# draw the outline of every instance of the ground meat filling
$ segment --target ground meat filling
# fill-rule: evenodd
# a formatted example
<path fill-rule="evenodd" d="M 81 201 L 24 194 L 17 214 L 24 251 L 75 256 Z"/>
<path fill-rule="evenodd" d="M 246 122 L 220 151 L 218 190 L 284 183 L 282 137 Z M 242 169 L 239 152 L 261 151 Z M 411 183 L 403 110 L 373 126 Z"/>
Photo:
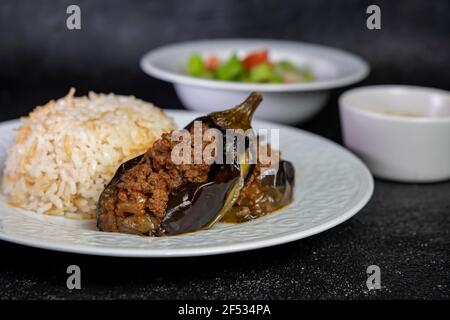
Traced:
<path fill-rule="evenodd" d="M 279 194 L 270 186 L 265 185 L 262 181 L 262 171 L 271 167 L 275 163 L 266 164 L 262 164 L 259 159 L 252 174 L 247 180 L 245 185 L 240 192 L 239 197 L 230 211 L 226 215 L 223 220 L 225 222 L 243 222 L 255 219 L 279 209 L 276 199 Z M 257 146 L 260 148 L 265 148 L 266 155 L 270 157 L 274 151 L 278 154 L 278 160 L 281 156 L 279 151 L 271 149 L 270 145 L 266 144 L 262 144 Z"/>
<path fill-rule="evenodd" d="M 207 180 L 210 165 L 204 164 L 174 164 L 171 159 L 171 153 L 174 146 L 180 142 L 171 140 L 171 133 L 165 133 L 147 152 L 138 164 L 124 173 L 116 187 L 116 202 L 114 210 L 115 214 L 119 217 L 149 215 L 155 226 L 157 226 L 165 212 L 170 193 L 183 184 L 189 182 L 203 182 Z M 203 125 L 203 130 L 207 129 L 207 125 Z M 204 147 L 210 142 L 204 142 Z M 194 153 L 190 156 L 194 157 Z M 191 150 L 194 150 L 193 145 Z M 194 139 L 191 140 L 193 144 Z"/>
<path fill-rule="evenodd" d="M 106 190 L 102 198 L 105 214 L 101 220 L 101 228 L 105 231 L 116 231 L 152 235 L 159 235 L 161 221 L 165 215 L 170 194 L 185 183 L 206 183 L 211 166 L 207 164 L 174 164 L 171 158 L 173 149 L 180 141 L 172 140 L 172 133 L 165 133 L 141 158 L 138 163 L 123 173 L 114 187 Z M 224 218 L 224 222 L 242 222 L 254 219 L 277 209 L 273 204 L 273 198 L 270 191 L 260 180 L 261 172 L 266 166 L 258 162 L 241 191 L 238 200 Z M 195 158 L 194 137 L 193 127 L 190 132 L 191 136 L 191 159 Z M 203 141 L 203 149 L 213 141 Z M 208 129 L 208 125 L 203 124 L 202 128 L 203 132 Z M 269 154 L 273 152 L 268 145 L 263 146 L 269 150 Z"/>

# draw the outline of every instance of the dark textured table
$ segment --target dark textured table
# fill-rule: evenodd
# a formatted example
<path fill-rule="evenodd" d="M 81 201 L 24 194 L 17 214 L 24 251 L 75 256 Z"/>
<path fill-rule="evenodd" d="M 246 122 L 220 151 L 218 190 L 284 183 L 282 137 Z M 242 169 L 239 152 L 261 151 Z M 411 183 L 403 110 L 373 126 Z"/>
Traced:
<path fill-rule="evenodd" d="M 5 0 L 0 3 L 0 122 L 27 114 L 36 105 L 64 95 L 72 85 L 78 88 L 77 94 L 85 94 L 90 90 L 131 94 L 165 107 L 182 108 L 171 86 L 145 76 L 138 68 L 139 57 L 149 49 L 160 45 L 183 40 L 218 37 L 266 37 L 314 42 L 353 51 L 368 60 L 372 67 L 371 76 L 361 84 L 398 83 L 431 86 L 446 89 L 450 87 L 449 73 L 443 68 L 448 65 L 449 50 L 448 0 L 377 1 L 382 10 L 382 30 L 370 31 L 365 28 L 366 8 L 372 1 L 285 1 L 281 7 L 278 0 L 260 1 L 221 1 L 211 5 L 211 1 L 107 1 L 56 1 L 42 0 L 34 2 Z M 450 299 L 450 182 L 431 184 L 403 184 L 376 180 L 373 197 L 364 209 L 348 221 L 330 230 L 306 239 L 275 247 L 229 255 L 178 259 L 125 259 L 75 255 L 35 249 L 0 241 L 0 298 L 78 298 L 82 299 L 127 298 L 215 298 L 278 299 L 325 298 L 348 299 L 397 298 Z M 324 111 L 308 123 L 299 127 L 339 142 L 341 141 L 337 107 L 338 90 L 333 95 Z M 77 33 L 65 30 L 65 8 L 72 3 L 80 4 L 82 12 L 82 30 Z M 66 287 L 66 267 L 73 264 L 80 265 L 82 274 L 82 289 L 70 291 Z M 382 289 L 368 291 L 366 285 L 366 267 L 377 264 L 381 270 Z"/>
<path fill-rule="evenodd" d="M 97 257 L 46 251 L 0 242 L 0 297 L 5 298 L 78 298 L 82 299 L 127 298 L 206 298 L 270 299 L 329 298 L 343 299 L 360 298 L 436 298 L 441 299 L 450 297 L 450 182 L 431 184 L 403 184 L 376 180 L 374 195 L 365 208 L 350 220 L 332 229 L 309 238 L 280 246 L 241 253 L 207 257 L 175 259 L 140 259 Z M 340 136 L 334 96 L 324 112 L 302 128 L 338 141 Z M 66 287 L 66 267 L 73 264 L 79 265 L 82 273 L 82 289 L 70 291 Z M 382 290 L 368 291 L 366 285 L 366 267 L 375 264 L 381 268 Z M 170 93 L 171 89 L 167 86 L 165 90 Z"/>

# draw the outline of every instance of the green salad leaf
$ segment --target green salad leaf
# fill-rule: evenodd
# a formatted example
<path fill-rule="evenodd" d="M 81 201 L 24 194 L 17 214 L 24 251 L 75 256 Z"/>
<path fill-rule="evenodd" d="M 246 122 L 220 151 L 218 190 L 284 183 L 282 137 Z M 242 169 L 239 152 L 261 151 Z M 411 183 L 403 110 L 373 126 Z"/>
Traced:
<path fill-rule="evenodd" d="M 226 61 L 213 64 L 208 64 L 208 60 L 204 60 L 200 54 L 194 54 L 189 57 L 187 64 L 187 73 L 192 76 L 209 79 L 214 79 L 226 81 L 235 81 L 261 83 L 292 83 L 311 82 L 316 80 L 314 73 L 308 68 L 297 66 L 289 60 L 283 60 L 276 62 L 272 62 L 268 60 L 263 61 L 250 67 L 245 64 L 246 59 L 240 59 L 236 54 L 232 54 Z M 252 56 L 250 53 L 247 57 Z"/>
<path fill-rule="evenodd" d="M 203 60 L 200 54 L 194 54 L 190 56 L 190 57 L 187 64 L 187 71 L 189 75 L 197 77 L 202 77 L 207 78 L 211 77 L 212 79 L 212 75 L 209 75 L 210 73 L 206 68 L 204 64 Z"/>
<path fill-rule="evenodd" d="M 236 54 L 233 54 L 225 63 L 221 64 L 217 70 L 216 75 L 219 80 L 231 81 L 235 80 L 239 80 L 244 74 L 244 68 L 241 61 L 239 59 Z"/>
<path fill-rule="evenodd" d="M 268 63 L 263 63 L 252 68 L 249 72 L 249 81 L 251 82 L 266 83 L 282 83 L 283 79 L 281 75 L 276 72 L 273 65 L 267 64 Z"/>

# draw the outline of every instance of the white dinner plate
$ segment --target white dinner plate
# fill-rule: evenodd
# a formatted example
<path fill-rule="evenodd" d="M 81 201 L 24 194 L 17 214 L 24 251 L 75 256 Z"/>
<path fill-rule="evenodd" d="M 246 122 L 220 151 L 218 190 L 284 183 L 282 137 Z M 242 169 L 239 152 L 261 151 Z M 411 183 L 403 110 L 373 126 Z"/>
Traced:
<path fill-rule="evenodd" d="M 76 221 L 61 217 L 47 216 L 13 207 L 7 204 L 5 196 L 0 194 L 0 239 L 34 247 L 67 252 L 109 256 L 138 257 L 172 257 L 209 255 L 235 252 L 272 246 L 304 238 L 329 229 L 347 220 L 359 211 L 369 200 L 373 191 L 373 178 L 364 164 L 352 154 L 340 146 L 316 135 L 294 128 L 273 123 L 255 120 L 252 125 L 256 128 L 280 128 L 280 147 L 283 158 L 292 162 L 296 170 L 295 201 L 287 207 L 272 214 L 252 221 L 240 224 L 217 224 L 212 229 L 176 236 L 156 238 L 97 231 L 94 220 Z M 7 149 L 14 139 L 15 134 L 14 130 L 19 124 L 18 120 L 0 123 L 0 168 L 2 172 Z M 183 111 L 167 111 L 172 116 L 181 128 L 200 114 Z"/>

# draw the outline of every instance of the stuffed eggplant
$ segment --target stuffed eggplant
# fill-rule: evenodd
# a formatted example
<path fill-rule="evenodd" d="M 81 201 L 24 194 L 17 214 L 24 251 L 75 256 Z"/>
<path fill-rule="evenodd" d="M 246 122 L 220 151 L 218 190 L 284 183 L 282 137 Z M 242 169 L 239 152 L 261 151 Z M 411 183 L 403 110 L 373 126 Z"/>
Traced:
<path fill-rule="evenodd" d="M 153 236 L 174 235 L 208 228 L 220 221 L 241 222 L 253 219 L 273 211 L 289 203 L 292 199 L 294 180 L 294 169 L 288 161 L 279 161 L 276 175 L 265 175 L 261 173 L 268 168 L 257 161 L 253 163 L 247 160 L 256 154 L 257 145 L 248 142 L 248 137 L 244 137 L 244 147 L 240 148 L 235 144 L 230 144 L 220 140 L 214 141 L 226 154 L 232 151 L 235 155 L 232 161 L 225 161 L 225 155 L 217 153 L 212 163 L 174 163 L 172 156 L 178 142 L 171 133 L 166 133 L 144 154 L 128 161 L 120 166 L 110 183 L 106 186 L 99 199 L 97 209 L 97 226 L 101 231 L 120 232 Z M 203 133 L 213 128 L 226 135 L 228 130 L 251 130 L 251 117 L 262 100 L 261 93 L 254 92 L 241 104 L 231 109 L 220 112 L 215 112 L 203 117 L 197 118 L 185 127 L 185 131 L 195 140 L 194 134 L 197 128 Z M 201 153 L 209 143 L 201 140 Z M 191 155 L 195 157 L 196 150 L 193 146 Z M 195 127 L 196 120 L 200 127 Z"/>

